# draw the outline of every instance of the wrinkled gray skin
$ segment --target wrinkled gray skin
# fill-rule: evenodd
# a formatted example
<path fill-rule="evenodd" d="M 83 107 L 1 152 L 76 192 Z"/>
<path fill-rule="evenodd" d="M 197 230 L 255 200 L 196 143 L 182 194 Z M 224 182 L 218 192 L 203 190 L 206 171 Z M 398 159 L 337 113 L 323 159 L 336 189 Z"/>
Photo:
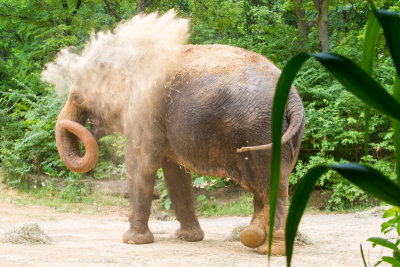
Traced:
<path fill-rule="evenodd" d="M 279 70 L 264 57 L 242 49 L 218 45 L 212 46 L 186 46 L 182 61 L 162 86 L 169 88 L 155 100 L 159 107 L 147 126 L 151 131 L 150 135 L 143 134 L 141 142 L 136 142 L 132 131 L 138 122 L 128 120 L 129 116 L 120 116 L 120 112 L 92 110 L 93 106 L 85 106 L 83 96 L 75 93 L 71 95 L 58 120 L 71 120 L 84 124 L 89 117 L 91 124 L 91 131 L 96 140 L 117 130 L 127 136 L 126 158 L 126 168 L 131 199 L 130 228 L 123 236 L 123 242 L 139 244 L 152 242 L 154 238 L 148 227 L 151 204 L 156 171 L 159 167 L 163 168 L 168 192 L 181 227 L 175 234 L 176 238 L 191 241 L 198 241 L 205 238 L 195 214 L 193 190 L 190 175 L 185 169 L 204 175 L 223 177 L 230 177 L 246 190 L 254 194 L 254 212 L 251 224 L 241 232 L 241 242 L 248 247 L 257 247 L 260 253 L 267 253 L 266 229 L 268 229 L 268 192 L 270 169 L 270 150 L 253 151 L 238 153 L 237 148 L 271 143 L 271 109 L 275 87 L 280 74 Z M 273 244 L 273 254 L 285 254 L 282 230 L 282 223 L 287 213 L 288 180 L 299 151 L 305 123 L 305 113 L 299 96 L 293 87 L 290 94 L 284 117 L 283 134 L 290 129 L 292 137 L 282 147 L 281 176 L 279 196 L 275 225 L 277 230 L 276 239 Z M 75 137 L 58 129 L 57 143 L 62 155 L 65 146 L 68 155 L 73 154 L 69 143 Z"/>

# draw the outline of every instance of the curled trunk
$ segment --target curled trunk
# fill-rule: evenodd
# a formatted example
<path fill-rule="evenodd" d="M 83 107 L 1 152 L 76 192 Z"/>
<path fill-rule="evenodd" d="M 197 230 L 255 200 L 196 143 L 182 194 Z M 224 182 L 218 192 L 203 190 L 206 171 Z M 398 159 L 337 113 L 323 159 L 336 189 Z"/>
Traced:
<path fill-rule="evenodd" d="M 66 166 L 72 171 L 82 173 L 87 172 L 94 168 L 97 162 L 99 153 L 97 143 L 92 134 L 81 124 L 73 120 L 64 118 L 67 112 L 65 107 L 58 119 L 56 127 L 56 142 L 60 157 Z M 79 140 L 81 140 L 85 148 L 85 154 L 82 158 L 80 149 Z"/>

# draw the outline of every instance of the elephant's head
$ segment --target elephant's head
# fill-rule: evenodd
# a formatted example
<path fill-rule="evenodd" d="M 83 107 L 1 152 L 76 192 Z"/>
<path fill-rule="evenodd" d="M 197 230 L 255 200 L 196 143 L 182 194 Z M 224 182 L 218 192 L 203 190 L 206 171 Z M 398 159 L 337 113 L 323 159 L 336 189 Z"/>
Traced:
<path fill-rule="evenodd" d="M 66 103 L 58 117 L 56 127 L 56 140 L 57 146 L 61 159 L 68 168 L 73 171 L 83 173 L 93 169 L 96 164 L 99 155 L 97 141 L 100 138 L 113 132 L 113 129 L 104 120 L 102 114 L 94 105 L 92 100 L 84 94 L 85 90 L 76 89 L 72 89 Z M 83 158 L 81 155 L 79 140 L 81 140 L 86 150 Z M 88 123 L 90 127 L 90 131 L 84 126 Z"/>
<path fill-rule="evenodd" d="M 164 13 L 161 20 L 155 13 L 145 18 L 140 15 L 125 23 L 120 24 L 113 32 L 101 32 L 93 36 L 82 51 L 78 52 L 74 47 L 65 48 L 58 54 L 56 59 L 47 65 L 45 70 L 42 74 L 42 79 L 54 85 L 56 89 L 63 93 L 69 87 L 69 97 L 58 118 L 56 129 L 56 140 L 60 156 L 67 167 L 75 172 L 87 172 L 95 166 L 98 156 L 97 139 L 113 132 L 119 132 L 126 135 L 125 129 L 129 129 L 131 137 L 140 141 L 144 126 L 150 119 L 157 106 L 158 101 L 166 91 L 163 82 L 180 59 L 182 48 L 188 37 L 189 24 L 187 19 L 176 19 L 174 11 Z M 81 156 L 79 140 L 83 142 L 86 149 L 85 156 Z M 88 121 L 90 126 L 90 131 L 86 130 L 85 126 Z M 142 123 L 138 128 L 137 123 Z"/>

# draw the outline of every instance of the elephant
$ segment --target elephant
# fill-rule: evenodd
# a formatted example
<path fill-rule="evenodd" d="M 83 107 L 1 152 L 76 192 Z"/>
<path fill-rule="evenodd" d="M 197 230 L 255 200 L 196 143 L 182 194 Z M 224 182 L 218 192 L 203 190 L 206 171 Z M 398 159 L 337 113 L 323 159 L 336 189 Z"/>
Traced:
<path fill-rule="evenodd" d="M 194 193 L 190 172 L 218 177 L 229 177 L 254 196 L 254 211 L 250 224 L 241 231 L 240 240 L 243 245 L 257 249 L 260 254 L 269 253 L 267 236 L 269 220 L 268 202 L 271 149 L 237 151 L 243 147 L 271 144 L 271 110 L 276 85 L 281 72 L 270 60 L 263 56 L 244 49 L 225 45 L 180 45 L 179 56 L 174 55 L 175 60 L 173 66 L 167 69 L 164 77 L 153 84 L 156 90 L 145 104 L 136 104 L 135 99 L 141 94 L 123 86 L 107 82 L 107 76 L 122 81 L 129 79 L 130 73 L 123 73 L 114 65 L 101 62 L 78 70 L 65 105 L 59 114 L 56 125 L 56 143 L 61 158 L 67 167 L 76 172 L 87 172 L 95 166 L 98 156 L 97 139 L 117 131 L 127 138 L 125 159 L 127 180 L 130 197 L 129 229 L 122 237 L 124 243 L 141 244 L 154 242 L 154 237 L 148 226 L 156 173 L 161 166 L 168 192 L 180 227 L 174 234 L 174 238 L 189 241 L 201 241 L 205 237 L 195 213 Z M 289 177 L 297 159 L 305 126 L 305 114 L 302 102 L 296 89 L 292 86 L 284 114 L 282 143 L 281 172 L 272 255 L 285 255 L 283 231 L 287 211 Z M 118 90 L 99 92 L 93 96 L 88 96 L 88 88 L 101 87 L 118 87 Z M 82 158 L 78 140 L 83 142 L 86 151 Z M 143 115 L 136 115 L 142 111 L 149 111 Z M 84 126 L 89 122 L 90 131 Z"/>

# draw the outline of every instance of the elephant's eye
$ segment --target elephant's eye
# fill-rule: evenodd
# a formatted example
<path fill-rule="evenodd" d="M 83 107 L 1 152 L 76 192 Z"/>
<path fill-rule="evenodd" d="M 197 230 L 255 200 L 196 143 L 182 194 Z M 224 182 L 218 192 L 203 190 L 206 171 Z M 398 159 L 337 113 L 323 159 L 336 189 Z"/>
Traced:
<path fill-rule="evenodd" d="M 72 99 L 75 104 L 79 105 L 83 104 L 84 100 L 82 96 L 78 93 L 73 93 L 72 95 Z"/>

